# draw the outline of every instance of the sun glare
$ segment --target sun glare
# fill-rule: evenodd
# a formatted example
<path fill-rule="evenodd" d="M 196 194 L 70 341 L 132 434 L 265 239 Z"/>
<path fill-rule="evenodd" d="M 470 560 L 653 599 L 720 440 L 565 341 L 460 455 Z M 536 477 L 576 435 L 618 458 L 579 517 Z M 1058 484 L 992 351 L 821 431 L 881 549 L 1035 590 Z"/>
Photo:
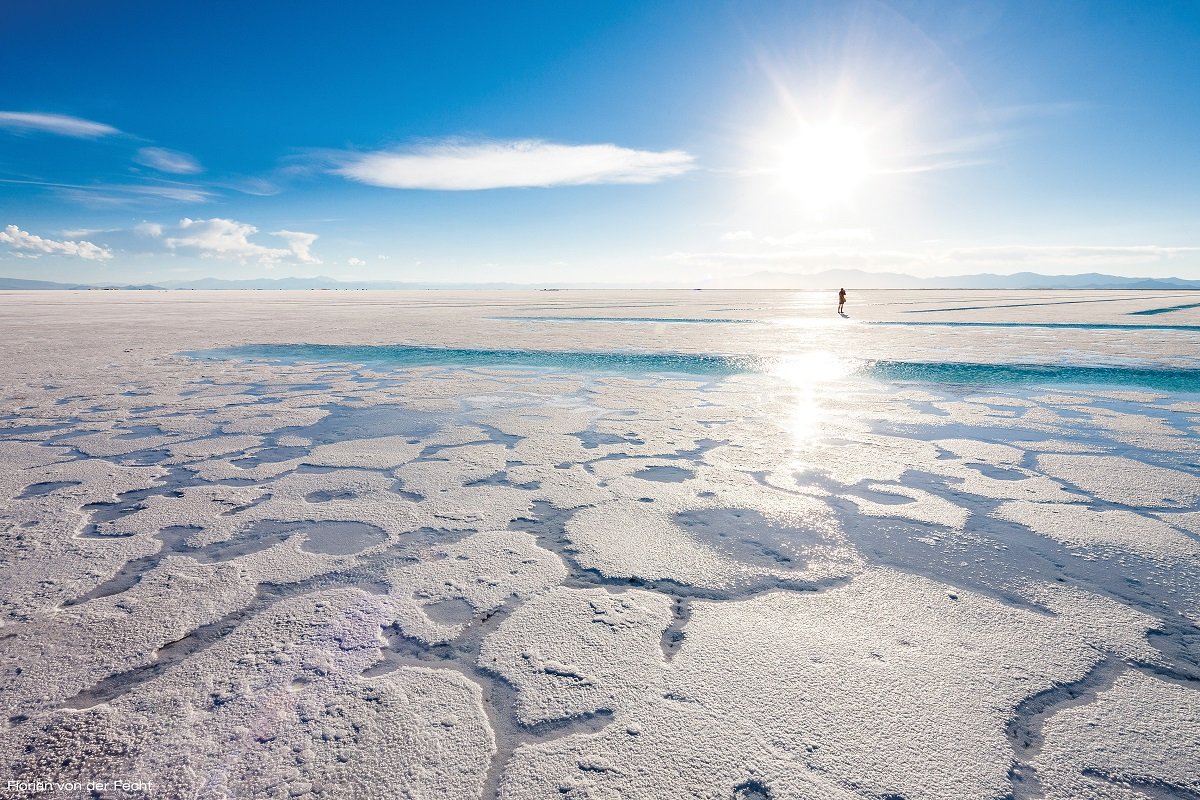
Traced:
<path fill-rule="evenodd" d="M 812 209 L 823 210 L 851 202 L 856 192 L 869 175 L 871 168 L 865 133 L 859 129 L 837 122 L 804 125 L 777 144 L 778 158 L 776 173 L 781 189 L 799 198 Z"/>
<path fill-rule="evenodd" d="M 804 387 L 838 380 L 854 374 L 861 366 L 859 362 L 824 351 L 813 351 L 784 357 L 774 364 L 769 373 L 796 387 Z"/>
<path fill-rule="evenodd" d="M 791 395 L 791 408 L 786 425 L 793 437 L 794 444 L 798 446 L 809 441 L 820 432 L 824 411 L 821 399 L 825 385 L 854 374 L 861 366 L 860 362 L 842 357 L 826 351 L 814 351 L 785 357 L 776 362 L 769 373 L 786 383 Z"/>

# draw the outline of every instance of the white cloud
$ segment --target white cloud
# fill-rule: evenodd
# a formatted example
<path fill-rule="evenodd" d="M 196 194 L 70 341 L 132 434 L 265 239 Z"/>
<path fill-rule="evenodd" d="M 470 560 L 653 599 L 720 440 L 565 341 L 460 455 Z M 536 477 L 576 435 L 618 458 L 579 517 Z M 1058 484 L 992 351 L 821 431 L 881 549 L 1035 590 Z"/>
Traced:
<path fill-rule="evenodd" d="M 138 150 L 134 158 L 137 163 L 147 166 L 162 172 L 176 174 L 195 174 L 204 170 L 197 160 L 189 154 L 156 147 L 146 147 Z"/>
<path fill-rule="evenodd" d="M 720 237 L 722 241 L 750 241 L 755 238 L 753 232 L 746 230 L 738 230 L 725 233 Z"/>
<path fill-rule="evenodd" d="M 164 229 L 162 224 L 154 223 L 144 221 L 134 226 L 134 232 L 140 235 L 155 238 L 160 237 Z"/>
<path fill-rule="evenodd" d="M 6 245 L 18 255 L 29 257 L 37 257 L 43 254 L 75 256 L 87 260 L 106 260 L 112 257 L 111 250 L 88 241 L 53 240 L 44 238 L 19 229 L 16 225 L 9 225 L 0 232 L 0 245 Z"/>
<path fill-rule="evenodd" d="M 441 190 L 479 190 L 500 188 L 541 187 L 593 184 L 646 184 L 682 174 L 694 167 L 694 157 L 682 150 L 650 151 L 629 149 L 610 144 L 586 145 L 565 145 L 536 140 L 470 142 L 452 140 L 405 149 L 357 154 L 343 154 L 333 172 L 362 183 L 391 188 Z"/>
<path fill-rule="evenodd" d="M 79 138 L 97 138 L 121 133 L 117 128 L 101 123 L 66 115 L 34 112 L 0 112 L 0 128 L 19 133 L 30 132 L 43 132 Z"/>
<path fill-rule="evenodd" d="M 377 254 L 376 258 L 379 260 L 383 261 L 388 260 L 389 257 L 385 254 Z"/>
<path fill-rule="evenodd" d="M 321 264 L 320 259 L 312 256 L 310 250 L 312 245 L 319 236 L 316 234 L 283 230 L 270 233 L 272 235 L 282 238 L 288 243 L 288 247 L 297 262 L 309 264 Z"/>
<path fill-rule="evenodd" d="M 203 257 L 221 258 L 272 265 L 285 260 L 312 264 L 321 262 L 309 253 L 313 242 L 318 238 L 316 234 L 282 230 L 270 234 L 284 239 L 287 243 L 287 248 L 271 247 L 250 241 L 250 237 L 258 233 L 258 229 L 252 225 L 229 219 L 218 218 L 195 220 L 184 217 L 178 225 L 180 235 L 167 238 L 164 243 L 172 250 L 190 250 Z"/>
<path fill-rule="evenodd" d="M 357 258 L 351 257 L 347 263 L 351 266 L 362 266 L 366 264 L 364 260 Z"/>

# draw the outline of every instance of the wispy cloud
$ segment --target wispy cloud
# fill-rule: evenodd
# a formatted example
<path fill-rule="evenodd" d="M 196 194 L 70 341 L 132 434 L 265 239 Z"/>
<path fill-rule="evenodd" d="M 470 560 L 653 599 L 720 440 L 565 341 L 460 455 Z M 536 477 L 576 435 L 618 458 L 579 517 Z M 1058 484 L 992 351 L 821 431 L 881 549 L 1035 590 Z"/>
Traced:
<path fill-rule="evenodd" d="M 156 147 L 145 147 L 138 150 L 134 157 L 134 161 L 159 171 L 172 174 L 194 174 L 204 171 L 197 159 L 187 153 Z"/>
<path fill-rule="evenodd" d="M 63 255 L 74 256 L 87 260 L 106 260 L 112 258 L 111 250 L 85 240 L 56 240 L 44 238 L 30 233 L 10 224 L 0 231 L 0 245 L 6 246 L 18 255 L 26 257 L 38 257 L 42 255 Z"/>
<path fill-rule="evenodd" d="M 566 186 L 592 184 L 647 184 L 683 174 L 694 167 L 694 157 L 681 150 L 657 151 L 635 150 L 611 144 L 583 145 L 566 145 L 537 140 L 489 141 L 477 142 L 450 140 L 402 149 L 355 154 L 343 153 L 336 157 L 333 172 L 358 182 L 390 188 L 438 190 L 479 190 L 503 188 Z"/>
<path fill-rule="evenodd" d="M 105 207 L 126 205 L 151 198 L 183 203 L 201 203 L 209 201 L 215 196 L 211 190 L 190 183 L 166 182 L 143 184 L 73 184 L 28 180 L 6 179 L 0 177 L 0 183 L 39 186 L 58 191 L 64 198 L 90 206 Z"/>
<path fill-rule="evenodd" d="M 277 182 L 261 177 L 246 177 L 232 180 L 219 185 L 246 194 L 256 196 L 272 196 L 280 193 L 283 189 Z"/>
<path fill-rule="evenodd" d="M 121 228 L 79 228 L 75 229 L 64 229 L 60 231 L 61 235 L 68 239 L 78 239 L 99 234 L 106 234 L 120 232 Z"/>
<path fill-rule="evenodd" d="M 165 239 L 166 246 L 173 250 L 189 251 L 203 257 L 218 258 L 272 265 L 284 261 L 312 264 L 321 262 L 311 254 L 311 247 L 317 238 L 317 234 L 283 230 L 269 234 L 284 239 L 287 247 L 271 247 L 249 240 L 259 231 L 255 226 L 230 219 L 219 218 L 203 219 L 184 218 L 179 223 L 176 235 Z"/>
<path fill-rule="evenodd" d="M 155 197 L 185 203 L 199 203 L 206 202 L 212 199 L 214 195 L 211 191 L 198 186 L 187 184 L 157 184 L 149 185 L 109 186 L 106 189 L 121 191 L 136 195 Z"/>
<path fill-rule="evenodd" d="M 104 208 L 152 204 L 157 201 L 191 204 L 208 202 L 214 197 L 213 193 L 201 187 L 183 184 L 167 184 L 165 185 L 118 185 L 64 186 L 56 187 L 58 192 L 63 198 L 81 205 L 97 208 Z"/>
<path fill-rule="evenodd" d="M 0 111 L 0 128 L 17 133 L 42 132 L 78 138 L 97 138 L 121 133 L 118 129 L 110 125 L 71 116 L 51 113 Z"/>

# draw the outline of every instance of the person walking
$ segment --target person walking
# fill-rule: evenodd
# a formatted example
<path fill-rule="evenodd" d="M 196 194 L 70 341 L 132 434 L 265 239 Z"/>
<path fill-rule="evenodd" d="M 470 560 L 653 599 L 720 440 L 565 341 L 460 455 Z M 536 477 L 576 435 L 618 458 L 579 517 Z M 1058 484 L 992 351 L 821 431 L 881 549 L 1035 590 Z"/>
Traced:
<path fill-rule="evenodd" d="M 844 311 L 844 306 L 846 299 L 846 290 L 843 288 L 839 288 L 837 312 L 840 315 L 845 316 Z"/>

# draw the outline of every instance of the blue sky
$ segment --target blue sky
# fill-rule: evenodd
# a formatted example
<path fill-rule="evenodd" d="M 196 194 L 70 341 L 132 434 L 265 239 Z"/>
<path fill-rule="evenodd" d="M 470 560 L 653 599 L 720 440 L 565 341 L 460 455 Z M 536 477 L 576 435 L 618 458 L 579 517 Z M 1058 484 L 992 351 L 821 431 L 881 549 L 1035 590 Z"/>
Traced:
<path fill-rule="evenodd" d="M 647 280 L 693 283 L 765 270 L 808 272 L 839 267 L 929 275 L 1023 271 L 1200 277 L 1200 47 L 1200 2 L 828 2 L 374 3 L 123 2 L 14 3 L 0 32 L 0 239 L 0 275 L 58 280 L 129 282 L 322 274 L 349 279 L 546 281 Z"/>

